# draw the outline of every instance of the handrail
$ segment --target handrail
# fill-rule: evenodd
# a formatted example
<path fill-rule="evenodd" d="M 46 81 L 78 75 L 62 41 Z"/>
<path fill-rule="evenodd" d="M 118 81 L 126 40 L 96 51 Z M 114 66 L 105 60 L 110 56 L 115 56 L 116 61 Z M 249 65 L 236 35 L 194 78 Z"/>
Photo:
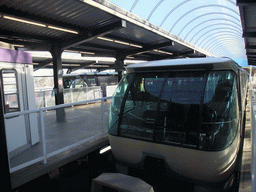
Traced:
<path fill-rule="evenodd" d="M 252 191 L 255 192 L 256 190 L 256 184 L 255 180 L 256 176 L 256 145 L 255 141 L 256 139 L 256 133 L 255 128 L 256 130 L 255 121 L 256 113 L 255 98 L 255 94 L 253 89 L 251 89 L 250 92 L 251 116 L 251 122 L 252 140 L 252 145 L 251 162 L 251 175 L 252 187 Z"/>
<path fill-rule="evenodd" d="M 26 167 L 43 160 L 44 164 L 48 163 L 47 162 L 47 158 L 51 157 L 64 151 L 73 147 L 75 147 L 84 143 L 93 138 L 101 133 L 99 133 L 95 135 L 66 147 L 59 149 L 56 151 L 49 153 L 48 154 L 46 148 L 45 127 L 45 123 L 44 116 L 43 112 L 46 111 L 58 109 L 62 108 L 71 107 L 77 105 L 85 104 L 98 101 L 101 101 L 101 112 L 102 118 L 101 122 L 102 126 L 102 133 L 105 133 L 104 132 L 103 126 L 104 122 L 104 115 L 105 111 L 104 100 L 111 99 L 113 98 L 111 97 L 102 97 L 104 98 L 100 98 L 82 101 L 76 102 L 74 103 L 62 104 L 55 106 L 47 107 L 36 109 L 23 111 L 10 113 L 4 115 L 4 119 L 9 118 L 16 116 L 28 114 L 33 113 L 39 113 L 39 122 L 41 129 L 40 128 L 42 140 L 42 153 L 43 153 L 41 157 L 34 159 L 28 162 L 27 162 L 9 169 L 11 173 Z"/>
<path fill-rule="evenodd" d="M 16 116 L 23 115 L 31 113 L 36 113 L 42 111 L 54 110 L 57 109 L 62 108 L 71 107 L 75 105 L 78 105 L 85 104 L 101 100 L 112 99 L 112 97 L 101 97 L 103 98 L 92 99 L 90 100 L 80 101 L 72 103 L 62 104 L 54 106 L 49 107 L 45 107 L 37 109 L 27 110 L 18 112 L 8 113 L 4 115 L 4 118 L 7 118 Z"/>

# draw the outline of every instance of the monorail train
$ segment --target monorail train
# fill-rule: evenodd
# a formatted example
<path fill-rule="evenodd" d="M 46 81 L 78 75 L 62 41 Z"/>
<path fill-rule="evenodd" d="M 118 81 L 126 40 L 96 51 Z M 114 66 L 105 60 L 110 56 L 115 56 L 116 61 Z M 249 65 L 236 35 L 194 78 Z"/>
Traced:
<path fill-rule="evenodd" d="M 96 86 L 100 86 L 102 91 L 102 96 L 106 98 L 107 94 L 106 86 L 113 85 L 117 85 L 118 83 L 118 77 L 116 72 L 104 73 L 106 72 L 99 72 L 95 73 L 91 72 L 92 73 L 75 73 L 67 74 L 63 75 L 63 85 L 65 89 L 68 88 L 79 88 Z"/>
<path fill-rule="evenodd" d="M 206 188 L 210 186 L 223 189 L 228 189 L 234 181 L 234 175 L 239 151 L 242 145 L 248 80 L 248 73 L 230 58 L 191 58 L 189 59 L 179 59 L 154 61 L 126 66 L 127 75 L 122 79 L 117 88 L 112 101 L 109 122 L 109 139 L 113 154 L 118 164 L 128 168 L 132 167 L 141 170 L 146 169 L 154 171 L 158 170 L 165 175 L 177 178 L 186 179 L 194 184 L 195 188 Z"/>

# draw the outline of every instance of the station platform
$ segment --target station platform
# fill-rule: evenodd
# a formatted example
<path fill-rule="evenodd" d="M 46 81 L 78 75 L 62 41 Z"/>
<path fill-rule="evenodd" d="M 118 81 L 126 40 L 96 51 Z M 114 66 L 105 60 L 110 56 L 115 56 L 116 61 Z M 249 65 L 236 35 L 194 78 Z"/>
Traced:
<path fill-rule="evenodd" d="M 251 192 L 252 190 L 252 183 L 251 172 L 252 152 L 252 130 L 251 111 L 251 107 L 250 105 L 251 103 L 248 98 L 247 102 L 246 111 L 245 134 L 243 148 L 242 162 L 241 169 L 240 177 L 239 192 Z M 254 105 L 256 104 L 254 103 L 253 103 Z"/>
<path fill-rule="evenodd" d="M 11 174 L 11 178 L 12 188 L 16 188 L 55 169 L 97 150 L 101 149 L 109 144 L 107 132 L 107 126 L 110 101 L 104 101 L 105 109 L 104 116 L 105 120 L 103 126 L 101 120 L 101 102 L 67 108 L 65 109 L 66 119 L 64 122 L 57 122 L 55 111 L 48 111 L 44 113 L 45 119 L 45 133 L 47 157 L 47 162 L 39 161 L 36 160 L 42 158 L 42 142 L 37 143 L 21 153 L 9 159 L 9 163 L 12 171 Z M 34 163 L 30 165 L 26 162 L 34 162 Z"/>
<path fill-rule="evenodd" d="M 65 109 L 67 121 L 66 122 L 56 123 L 56 121 L 54 112 L 49 111 L 45 113 L 46 123 L 47 124 L 46 129 L 47 151 L 50 153 L 69 145 L 75 142 L 79 142 L 79 140 L 88 138 L 87 142 L 59 153 L 48 158 L 46 165 L 41 161 L 33 164 L 11 173 L 11 179 L 12 187 L 16 188 L 30 181 L 54 170 L 64 165 L 101 148 L 109 144 L 107 133 L 107 124 L 109 112 L 108 110 L 111 102 L 105 102 L 105 118 L 106 122 L 103 128 L 100 123 L 101 117 L 96 114 L 100 114 L 101 104 L 97 103 L 86 105 L 77 106 L 73 108 Z M 251 123 L 251 111 L 249 99 L 247 103 L 246 113 L 245 136 L 244 140 L 242 161 L 239 188 L 239 192 L 247 192 L 252 191 L 251 170 L 252 137 L 251 130 L 252 130 Z M 37 158 L 36 154 L 41 154 L 41 145 L 39 142 L 38 144 L 25 151 L 17 156 L 10 159 L 10 165 L 14 167 L 26 161 L 26 158 Z M 97 134 L 98 132 L 102 132 L 102 134 Z"/>

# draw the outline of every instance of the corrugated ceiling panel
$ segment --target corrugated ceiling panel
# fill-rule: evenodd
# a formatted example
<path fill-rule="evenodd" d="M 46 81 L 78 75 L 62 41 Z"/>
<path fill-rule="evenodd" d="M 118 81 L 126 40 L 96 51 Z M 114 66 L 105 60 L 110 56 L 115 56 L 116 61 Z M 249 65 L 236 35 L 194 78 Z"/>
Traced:
<path fill-rule="evenodd" d="M 116 17 L 105 12 L 99 10 L 88 5 L 82 2 L 74 0 L 75 1 L 57 0 L 17 0 L 15 1 L 8 1 L 4 4 L 10 5 L 11 7 L 15 7 L 20 10 L 26 12 L 40 16 L 46 16 L 51 19 L 58 21 L 75 24 L 84 27 L 94 26 L 98 25 L 98 27 L 111 23 L 115 20 Z M 96 10 L 97 10 L 97 14 L 95 14 Z"/>

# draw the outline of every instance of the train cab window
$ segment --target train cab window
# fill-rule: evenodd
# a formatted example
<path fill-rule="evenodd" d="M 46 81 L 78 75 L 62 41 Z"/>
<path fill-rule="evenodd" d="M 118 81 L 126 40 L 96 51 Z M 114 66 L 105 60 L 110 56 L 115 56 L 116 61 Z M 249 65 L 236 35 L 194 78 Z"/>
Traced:
<path fill-rule="evenodd" d="M 138 74 L 131 85 L 126 98 L 120 126 L 120 135 L 122 136 L 159 142 L 164 142 L 170 144 L 183 144 L 187 142 L 187 144 L 195 147 L 198 142 L 196 139 L 191 141 L 187 139 L 189 134 L 194 136 L 198 135 L 196 129 L 191 128 L 187 128 L 187 130 L 191 129 L 191 133 L 186 133 L 186 127 L 191 123 L 195 123 L 192 127 L 197 126 L 199 107 L 202 96 L 205 83 L 205 73 L 196 73 L 196 74 L 180 72 L 181 73 L 165 74 L 157 74 L 153 73 L 149 74 Z M 191 110 L 195 116 L 191 119 Z"/>
<path fill-rule="evenodd" d="M 109 133 L 113 135 L 117 135 L 118 133 L 118 125 L 120 114 L 121 107 L 122 105 L 123 99 L 125 95 L 127 88 L 133 77 L 133 75 L 129 75 L 131 76 L 124 77 L 120 82 L 118 87 L 117 87 L 115 92 L 113 96 L 113 100 L 111 104 L 111 109 L 109 119 Z"/>
<path fill-rule="evenodd" d="M 229 71 L 222 71 L 218 72 L 210 72 L 206 85 L 204 99 L 202 115 L 202 124 L 200 134 L 200 148 L 207 150 L 220 150 L 224 149 L 231 144 L 235 137 L 237 132 L 238 126 L 239 109 L 238 102 L 237 90 L 236 85 L 236 81 L 234 73 Z"/>
<path fill-rule="evenodd" d="M 19 97 L 18 86 L 17 74 L 16 70 L 10 70 L 2 69 L 1 72 L 2 86 L 4 98 L 4 112 L 7 113 L 20 111 Z"/>
<path fill-rule="evenodd" d="M 118 86 L 112 102 L 109 129 L 109 134 L 154 142 L 180 146 L 202 150 L 213 151 L 223 150 L 232 143 L 237 133 L 239 110 L 235 74 L 230 71 L 216 71 L 202 72 L 148 73 L 128 74 Z"/>

